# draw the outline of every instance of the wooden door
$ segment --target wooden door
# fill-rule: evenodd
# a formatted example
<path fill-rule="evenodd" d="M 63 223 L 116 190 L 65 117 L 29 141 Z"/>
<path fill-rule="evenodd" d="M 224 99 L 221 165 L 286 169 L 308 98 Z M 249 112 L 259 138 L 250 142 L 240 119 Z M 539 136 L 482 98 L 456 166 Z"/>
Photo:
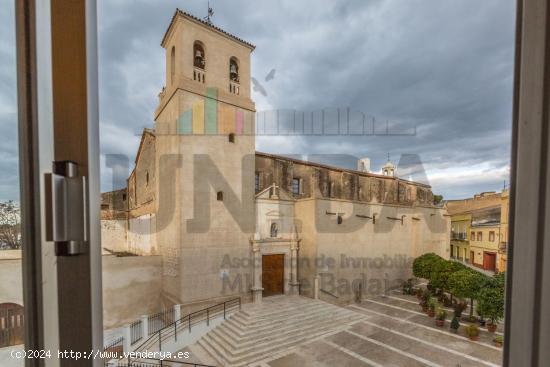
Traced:
<path fill-rule="evenodd" d="M 14 345 L 23 344 L 24 332 L 24 310 L 22 306 L 12 303 L 0 304 L 0 347 L 4 347 Z"/>
<path fill-rule="evenodd" d="M 284 293 L 284 254 L 276 254 L 272 255 L 263 255 L 262 260 L 262 278 L 263 296 L 266 297 Z"/>
<path fill-rule="evenodd" d="M 494 253 L 484 252 L 483 264 L 483 268 L 486 270 L 495 271 L 496 269 L 496 254 Z"/>
<path fill-rule="evenodd" d="M 473 266 L 475 257 L 474 251 L 470 251 L 470 262 Z"/>

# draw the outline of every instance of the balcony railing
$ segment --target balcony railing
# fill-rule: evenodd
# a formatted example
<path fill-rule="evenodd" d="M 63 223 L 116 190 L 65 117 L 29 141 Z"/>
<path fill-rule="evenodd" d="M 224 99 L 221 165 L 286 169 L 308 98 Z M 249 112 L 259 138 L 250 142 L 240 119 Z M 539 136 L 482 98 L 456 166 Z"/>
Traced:
<path fill-rule="evenodd" d="M 229 89 L 230 93 L 236 94 L 239 95 L 240 93 L 240 87 L 239 83 L 232 81 L 230 81 L 229 85 Z"/>
<path fill-rule="evenodd" d="M 197 67 L 194 67 L 193 76 L 193 80 L 197 81 L 201 83 L 205 83 L 205 70 Z"/>
<path fill-rule="evenodd" d="M 451 239 L 454 240 L 467 240 L 467 233 L 455 232 L 451 232 Z"/>

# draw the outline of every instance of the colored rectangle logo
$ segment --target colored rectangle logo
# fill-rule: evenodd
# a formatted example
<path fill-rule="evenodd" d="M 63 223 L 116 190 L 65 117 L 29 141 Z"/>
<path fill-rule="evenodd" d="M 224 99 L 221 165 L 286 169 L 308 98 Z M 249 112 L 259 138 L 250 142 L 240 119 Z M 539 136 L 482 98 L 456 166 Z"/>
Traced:
<path fill-rule="evenodd" d="M 183 113 L 180 116 L 177 120 L 177 134 L 183 134 L 187 135 L 192 133 L 192 110 L 188 110 Z"/>

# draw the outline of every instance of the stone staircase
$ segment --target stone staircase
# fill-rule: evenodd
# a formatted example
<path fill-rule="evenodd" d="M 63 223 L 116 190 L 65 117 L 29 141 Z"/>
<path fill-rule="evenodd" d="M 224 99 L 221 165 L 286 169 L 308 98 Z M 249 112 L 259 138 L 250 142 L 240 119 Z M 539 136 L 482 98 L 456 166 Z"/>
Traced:
<path fill-rule="evenodd" d="M 221 366 L 244 366 L 272 356 L 276 353 L 314 339 L 325 334 L 341 329 L 352 323 L 365 319 L 365 315 L 321 301 L 299 296 L 276 296 L 263 299 L 262 304 L 248 304 L 221 325 L 212 330 L 198 341 L 198 345 L 208 353 Z"/>

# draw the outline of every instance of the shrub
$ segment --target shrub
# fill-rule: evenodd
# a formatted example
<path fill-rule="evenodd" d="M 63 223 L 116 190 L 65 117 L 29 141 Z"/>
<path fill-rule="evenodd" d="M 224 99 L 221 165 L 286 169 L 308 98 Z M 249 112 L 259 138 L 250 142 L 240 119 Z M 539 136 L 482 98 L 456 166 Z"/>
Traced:
<path fill-rule="evenodd" d="M 443 321 L 445 320 L 447 316 L 447 312 L 443 308 L 439 308 L 436 313 L 436 319 L 439 320 Z"/>
<path fill-rule="evenodd" d="M 403 294 L 408 295 L 412 295 L 413 293 L 413 280 L 414 279 L 410 278 L 408 280 L 404 282 L 403 287 Z"/>
<path fill-rule="evenodd" d="M 451 323 L 450 327 L 453 329 L 457 330 L 460 326 L 459 318 L 455 316 L 452 320 Z"/>
<path fill-rule="evenodd" d="M 494 337 L 493 341 L 496 343 L 502 344 L 503 342 L 503 336 L 499 335 L 498 335 Z"/>
<path fill-rule="evenodd" d="M 432 297 L 430 297 L 427 303 L 428 308 L 433 311 L 435 310 L 438 304 L 436 298 Z"/>
<path fill-rule="evenodd" d="M 466 327 L 466 334 L 470 337 L 475 337 L 479 336 L 479 328 L 478 326 L 474 324 L 471 324 Z"/>

